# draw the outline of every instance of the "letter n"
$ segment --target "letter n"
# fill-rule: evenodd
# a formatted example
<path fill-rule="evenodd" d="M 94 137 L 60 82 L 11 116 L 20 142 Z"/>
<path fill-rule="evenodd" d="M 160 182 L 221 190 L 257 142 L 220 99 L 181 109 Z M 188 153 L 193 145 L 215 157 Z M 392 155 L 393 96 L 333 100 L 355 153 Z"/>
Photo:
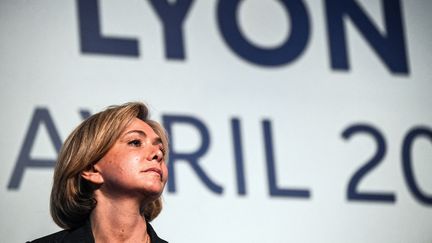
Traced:
<path fill-rule="evenodd" d="M 382 0 L 384 20 L 386 33 L 382 35 L 374 24 L 358 4 L 353 0 L 328 0 L 324 3 L 326 4 L 327 23 L 331 63 L 332 69 L 349 70 L 349 65 L 346 38 L 344 26 L 344 17 L 349 17 L 368 43 L 391 72 L 394 73 L 409 74 L 409 69 L 404 34 L 402 14 L 399 0 Z"/>

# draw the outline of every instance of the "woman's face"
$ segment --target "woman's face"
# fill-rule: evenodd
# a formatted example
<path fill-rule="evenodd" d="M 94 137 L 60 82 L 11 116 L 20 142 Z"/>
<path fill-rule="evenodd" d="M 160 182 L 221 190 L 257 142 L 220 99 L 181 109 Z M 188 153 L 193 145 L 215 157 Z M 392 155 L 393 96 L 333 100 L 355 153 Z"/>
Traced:
<path fill-rule="evenodd" d="M 168 172 L 166 164 L 164 160 L 164 149 L 160 138 L 148 124 L 137 118 L 135 118 L 103 158 L 95 164 L 94 168 L 99 172 L 103 180 L 103 183 L 100 188 L 102 192 L 111 196 L 125 196 L 142 197 L 142 199 L 155 199 L 160 196 L 166 183 L 168 176 Z"/>

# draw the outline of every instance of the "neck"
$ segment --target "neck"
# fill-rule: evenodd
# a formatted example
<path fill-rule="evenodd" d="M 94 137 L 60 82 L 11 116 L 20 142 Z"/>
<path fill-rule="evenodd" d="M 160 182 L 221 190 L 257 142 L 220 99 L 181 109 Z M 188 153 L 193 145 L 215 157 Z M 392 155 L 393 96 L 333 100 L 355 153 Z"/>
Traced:
<path fill-rule="evenodd" d="M 107 197 L 100 193 L 95 192 L 95 197 L 97 201 L 97 205 L 93 210 L 90 216 L 92 232 L 96 242 L 149 242 L 146 222 L 144 218 L 140 213 L 140 202 L 133 198 L 113 198 Z"/>

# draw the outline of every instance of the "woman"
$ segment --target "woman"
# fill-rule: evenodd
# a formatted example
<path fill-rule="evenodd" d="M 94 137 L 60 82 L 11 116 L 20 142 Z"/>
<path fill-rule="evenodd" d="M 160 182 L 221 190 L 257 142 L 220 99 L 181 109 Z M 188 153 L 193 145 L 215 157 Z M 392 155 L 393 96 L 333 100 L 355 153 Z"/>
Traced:
<path fill-rule="evenodd" d="M 66 230 L 35 240 L 34 242 L 139 242 L 152 243 L 167 242 L 159 238 L 149 223 L 160 213 L 162 206 L 161 195 L 168 177 L 166 162 L 168 153 L 168 143 L 165 131 L 157 122 L 148 119 L 148 108 L 142 103 L 135 102 L 117 106 L 112 106 L 103 111 L 92 116 L 84 121 L 69 135 L 60 152 L 54 174 L 54 180 L 51 195 L 51 214 L 56 224 Z"/>

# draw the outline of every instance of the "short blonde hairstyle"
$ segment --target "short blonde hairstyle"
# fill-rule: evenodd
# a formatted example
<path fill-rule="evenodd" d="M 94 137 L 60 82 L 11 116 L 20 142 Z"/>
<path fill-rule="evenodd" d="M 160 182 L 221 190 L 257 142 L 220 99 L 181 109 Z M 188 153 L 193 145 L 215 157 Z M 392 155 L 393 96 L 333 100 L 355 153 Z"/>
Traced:
<path fill-rule="evenodd" d="M 166 151 L 164 159 L 167 161 L 168 149 L 168 139 L 165 131 L 161 125 L 155 121 L 149 119 L 149 114 L 148 109 L 142 102 L 131 102 L 122 105 L 109 107 L 105 110 L 93 115 L 81 123 L 69 136 L 64 143 L 60 151 L 54 173 L 53 185 L 50 200 L 50 205 L 51 215 L 56 224 L 62 228 L 67 229 L 72 229 L 83 225 L 88 219 L 91 212 L 97 203 L 93 194 L 94 186 L 80 175 L 82 172 L 89 169 L 103 157 L 113 145 L 134 118 L 140 119 L 148 124 L 162 140 L 162 145 Z M 162 201 L 160 197 L 141 209 L 141 213 L 147 221 L 151 221 L 161 212 L 162 206 Z"/>

